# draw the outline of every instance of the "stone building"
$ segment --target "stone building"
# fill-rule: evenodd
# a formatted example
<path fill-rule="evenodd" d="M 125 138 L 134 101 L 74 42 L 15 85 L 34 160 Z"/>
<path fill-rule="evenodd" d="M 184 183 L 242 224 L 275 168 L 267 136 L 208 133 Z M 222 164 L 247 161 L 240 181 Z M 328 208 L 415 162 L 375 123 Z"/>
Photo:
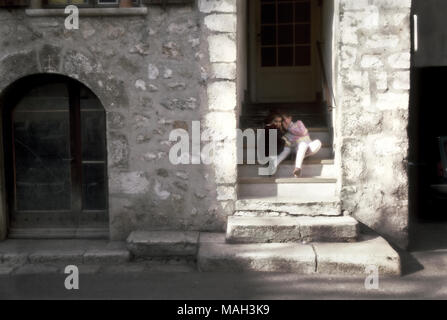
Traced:
<path fill-rule="evenodd" d="M 292 245 L 301 246 L 322 257 L 326 249 L 300 243 L 335 242 L 341 252 L 359 256 L 366 248 L 382 251 L 368 260 L 391 273 L 399 273 L 399 257 L 383 238 L 397 247 L 407 248 L 409 239 L 409 177 L 410 65 L 412 53 L 411 0 L 252 0 L 143 1 L 128 8 L 114 7 L 113 1 L 91 0 L 71 2 L 79 6 L 79 29 L 66 29 L 66 1 L 50 0 L 42 5 L 31 0 L 31 4 L 12 1 L 0 1 L 0 83 L 3 133 L 2 137 L 0 238 L 100 238 L 135 243 L 153 232 L 183 232 L 196 241 L 195 233 L 227 233 L 227 242 L 216 250 L 237 258 L 244 246 Z M 259 128 L 270 108 L 287 108 L 293 115 L 307 123 L 312 137 L 320 139 L 324 146 L 318 155 L 305 161 L 302 179 L 292 178 L 290 163 L 286 162 L 275 177 L 259 177 L 256 172 L 257 165 L 238 164 L 237 129 Z M 202 151 L 210 141 L 215 143 L 214 160 L 211 164 L 198 163 L 197 154 L 189 159 L 194 163 L 177 165 L 168 160 L 174 142 L 169 136 L 177 129 L 200 134 Z M 374 232 L 381 236 L 365 247 L 359 247 L 362 232 Z M 208 256 L 203 263 L 209 266 L 214 264 Z M 294 260 L 287 253 L 284 261 Z"/>

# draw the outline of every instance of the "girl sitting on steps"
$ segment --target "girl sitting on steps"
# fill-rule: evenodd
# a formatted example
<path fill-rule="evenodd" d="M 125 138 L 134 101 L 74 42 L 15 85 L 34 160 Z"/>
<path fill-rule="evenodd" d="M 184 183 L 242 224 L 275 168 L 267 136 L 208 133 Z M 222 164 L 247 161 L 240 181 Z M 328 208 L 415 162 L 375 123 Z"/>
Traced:
<path fill-rule="evenodd" d="M 283 127 L 286 131 L 283 137 L 285 144 L 284 150 L 277 156 L 273 157 L 273 175 L 275 174 L 280 163 L 288 157 L 292 151 L 292 149 L 296 150 L 295 168 L 292 174 L 297 178 L 301 177 L 302 165 L 304 158 L 314 155 L 321 149 L 322 144 L 320 140 L 316 140 L 312 141 L 309 135 L 308 130 L 305 126 L 302 121 L 292 122 L 292 116 L 286 112 L 281 113 Z"/>

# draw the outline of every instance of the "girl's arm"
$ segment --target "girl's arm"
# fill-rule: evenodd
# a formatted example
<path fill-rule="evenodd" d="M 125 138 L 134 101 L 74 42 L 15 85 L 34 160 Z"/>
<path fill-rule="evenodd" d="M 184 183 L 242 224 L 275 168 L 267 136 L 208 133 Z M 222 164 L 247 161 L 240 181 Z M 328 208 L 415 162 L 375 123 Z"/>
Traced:
<path fill-rule="evenodd" d="M 289 130 L 293 135 L 298 136 L 306 136 L 308 133 L 308 131 L 302 121 L 298 120 L 297 122 L 292 124 L 289 128 Z"/>

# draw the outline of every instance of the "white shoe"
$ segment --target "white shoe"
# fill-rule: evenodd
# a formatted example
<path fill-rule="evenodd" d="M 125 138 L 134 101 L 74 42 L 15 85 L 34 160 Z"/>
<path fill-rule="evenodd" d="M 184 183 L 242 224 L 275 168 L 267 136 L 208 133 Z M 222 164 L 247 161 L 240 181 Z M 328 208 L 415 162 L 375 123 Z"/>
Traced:
<path fill-rule="evenodd" d="M 268 159 L 269 157 L 269 163 L 272 163 L 272 168 L 269 173 L 271 175 L 269 176 L 273 176 L 277 173 L 278 163 L 277 157 L 273 156 L 269 156 Z"/>

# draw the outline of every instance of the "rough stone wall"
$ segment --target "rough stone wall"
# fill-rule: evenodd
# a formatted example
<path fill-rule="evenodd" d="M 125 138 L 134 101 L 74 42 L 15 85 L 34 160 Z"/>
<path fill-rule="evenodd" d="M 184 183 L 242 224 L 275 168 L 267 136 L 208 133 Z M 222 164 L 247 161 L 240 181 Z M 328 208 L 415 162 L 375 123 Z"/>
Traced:
<path fill-rule="evenodd" d="M 341 197 L 343 209 L 363 223 L 382 234 L 393 242 L 402 247 L 406 247 L 408 242 L 408 182 L 406 158 L 409 146 L 407 131 L 409 106 L 410 72 L 410 18 L 411 0 L 340 0 L 340 22 L 338 60 L 338 98 L 339 107 L 337 111 L 338 149 L 341 157 L 342 181 Z"/>
<path fill-rule="evenodd" d="M 64 17 L 27 17 L 22 9 L 0 10 L 0 93 L 15 80 L 27 75 L 39 73 L 58 73 L 78 79 L 96 93 L 106 110 L 107 128 L 110 228 L 112 239 L 125 239 L 131 230 L 188 230 L 223 231 L 227 216 L 233 213 L 236 179 L 235 140 L 236 118 L 234 111 L 236 104 L 236 49 L 235 45 L 236 1 L 200 1 L 190 5 L 167 6 L 166 11 L 157 6 L 149 6 L 147 16 L 100 17 L 80 17 L 80 30 L 64 30 Z M 168 153 L 174 142 L 169 141 L 170 131 L 181 128 L 191 133 L 191 122 L 201 120 L 202 132 L 207 141 L 223 141 L 219 147 L 219 165 L 174 165 L 169 162 Z"/>

